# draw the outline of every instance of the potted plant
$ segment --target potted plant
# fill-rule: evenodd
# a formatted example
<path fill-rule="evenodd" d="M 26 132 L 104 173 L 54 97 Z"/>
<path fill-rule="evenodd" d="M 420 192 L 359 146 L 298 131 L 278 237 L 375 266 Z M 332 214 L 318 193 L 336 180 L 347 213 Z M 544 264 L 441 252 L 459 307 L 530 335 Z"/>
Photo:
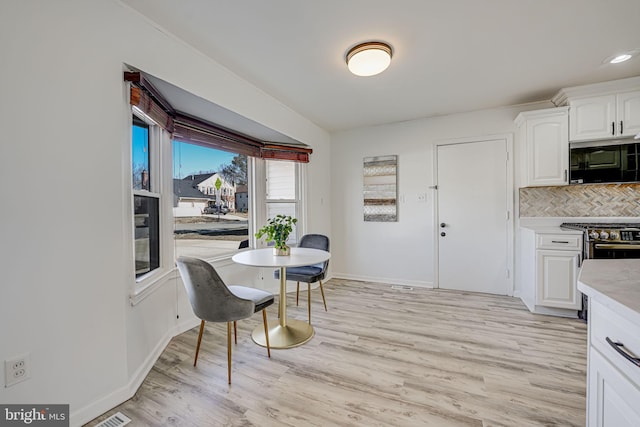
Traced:
<path fill-rule="evenodd" d="M 265 240 L 267 242 L 275 241 L 274 254 L 279 256 L 290 255 L 290 248 L 286 245 L 289 235 L 293 229 L 293 225 L 297 223 L 297 219 L 292 217 L 279 214 L 274 217 L 267 220 L 267 224 L 258 230 L 254 235 L 259 239 L 266 235 Z"/>

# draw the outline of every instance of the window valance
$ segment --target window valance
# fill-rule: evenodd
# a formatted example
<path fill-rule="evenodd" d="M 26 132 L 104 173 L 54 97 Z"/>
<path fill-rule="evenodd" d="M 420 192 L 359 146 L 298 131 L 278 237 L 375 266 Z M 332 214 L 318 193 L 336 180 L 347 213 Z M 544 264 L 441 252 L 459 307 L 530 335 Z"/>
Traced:
<path fill-rule="evenodd" d="M 283 144 L 276 144 L 260 140 L 183 113 L 174 110 L 171 105 L 141 72 L 124 72 L 124 80 L 132 83 L 130 93 L 130 104 L 137 107 L 162 127 L 172 134 L 174 139 L 189 143 L 211 147 L 222 150 L 265 159 L 286 160 L 307 163 L 313 149 Z"/>

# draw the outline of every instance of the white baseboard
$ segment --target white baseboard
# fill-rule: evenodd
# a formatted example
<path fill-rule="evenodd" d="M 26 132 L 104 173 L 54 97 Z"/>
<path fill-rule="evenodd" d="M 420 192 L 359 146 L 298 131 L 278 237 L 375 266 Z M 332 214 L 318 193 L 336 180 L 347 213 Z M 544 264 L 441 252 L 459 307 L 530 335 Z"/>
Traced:
<path fill-rule="evenodd" d="M 384 277 L 375 277 L 354 275 L 342 273 L 333 272 L 332 278 L 340 279 L 361 281 L 377 283 L 383 284 L 398 285 L 406 285 L 418 287 L 429 288 L 434 288 L 433 282 L 422 281 L 401 279 L 390 278 Z"/>
<path fill-rule="evenodd" d="M 119 405 L 134 396 L 134 395 L 172 338 L 195 327 L 200 323 L 199 319 L 190 318 L 179 323 L 173 328 L 169 330 L 150 353 L 143 363 L 132 376 L 128 384 L 77 410 L 70 413 L 70 426 L 81 426 Z"/>

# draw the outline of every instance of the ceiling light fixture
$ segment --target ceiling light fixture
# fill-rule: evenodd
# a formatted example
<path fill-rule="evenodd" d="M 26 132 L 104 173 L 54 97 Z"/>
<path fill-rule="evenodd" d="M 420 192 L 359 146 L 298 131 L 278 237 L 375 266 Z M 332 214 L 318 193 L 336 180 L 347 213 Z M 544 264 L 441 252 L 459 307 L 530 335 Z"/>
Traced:
<path fill-rule="evenodd" d="M 624 51 L 608 57 L 603 61 L 603 64 L 616 64 L 628 61 L 640 53 L 640 49 L 633 49 L 635 50 Z"/>
<path fill-rule="evenodd" d="M 623 54 L 615 56 L 612 60 L 611 58 L 610 63 L 615 64 L 623 62 L 628 60 L 631 59 L 632 55 L 628 54 Z"/>
<path fill-rule="evenodd" d="M 388 44 L 381 42 L 371 42 L 360 43 L 349 50 L 346 56 L 346 62 L 349 69 L 352 73 L 358 76 L 372 76 L 380 73 L 386 69 L 390 64 L 392 55 L 392 49 Z"/>

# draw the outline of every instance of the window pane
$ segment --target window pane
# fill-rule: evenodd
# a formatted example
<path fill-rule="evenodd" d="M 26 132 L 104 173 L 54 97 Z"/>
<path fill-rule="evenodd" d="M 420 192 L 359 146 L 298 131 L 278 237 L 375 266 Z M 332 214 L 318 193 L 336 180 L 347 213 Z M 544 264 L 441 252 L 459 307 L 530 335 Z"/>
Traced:
<path fill-rule="evenodd" d="M 282 215 L 289 216 L 296 218 L 296 203 L 266 203 L 267 213 L 267 218 L 271 219 L 280 214 Z M 297 232 L 296 225 L 294 225 L 293 230 L 290 234 L 286 244 L 293 245 L 297 244 Z"/>
<path fill-rule="evenodd" d="M 286 161 L 266 161 L 266 184 L 267 200 L 294 200 L 296 195 L 295 190 L 295 163 Z"/>
<path fill-rule="evenodd" d="M 136 278 L 159 267 L 159 198 L 134 195 L 135 246 L 135 254 Z"/>
<path fill-rule="evenodd" d="M 132 136 L 132 167 L 133 175 L 132 177 L 133 189 L 138 190 L 150 190 L 150 176 L 149 129 L 149 125 L 134 115 L 133 117 Z"/>
<path fill-rule="evenodd" d="M 205 258 L 211 258 L 237 251 L 242 241 L 248 239 L 248 217 L 247 157 L 242 155 L 186 143 L 174 140 L 173 145 L 174 171 L 174 231 L 176 256 L 191 256 Z"/>

